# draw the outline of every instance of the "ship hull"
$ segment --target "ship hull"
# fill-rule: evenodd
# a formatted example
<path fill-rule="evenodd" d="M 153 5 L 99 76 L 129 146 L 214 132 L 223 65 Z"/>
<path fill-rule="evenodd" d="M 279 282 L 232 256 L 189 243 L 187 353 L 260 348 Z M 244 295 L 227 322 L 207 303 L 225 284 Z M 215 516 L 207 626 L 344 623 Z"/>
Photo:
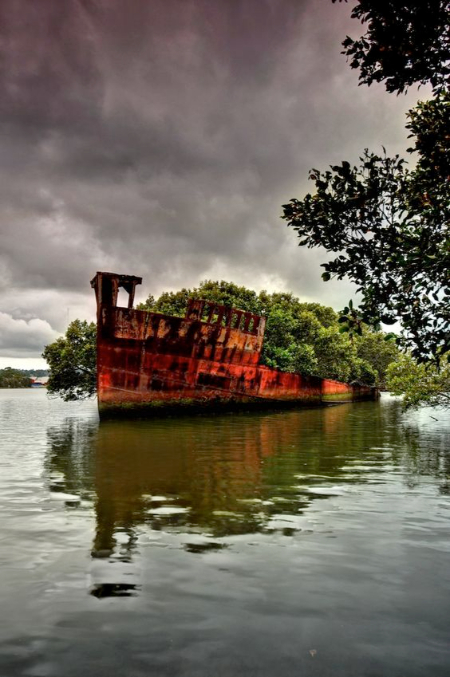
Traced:
<path fill-rule="evenodd" d="M 280 408 L 302 406 L 319 406 L 332 403 L 377 399 L 378 391 L 373 388 L 277 370 L 259 364 L 264 329 L 253 322 L 251 331 L 242 331 L 220 322 L 205 322 L 191 317 L 181 318 L 125 308 L 103 305 L 99 308 L 97 345 L 99 413 L 102 418 L 131 417 L 144 417 L 184 412 L 190 413 L 244 409 Z"/>

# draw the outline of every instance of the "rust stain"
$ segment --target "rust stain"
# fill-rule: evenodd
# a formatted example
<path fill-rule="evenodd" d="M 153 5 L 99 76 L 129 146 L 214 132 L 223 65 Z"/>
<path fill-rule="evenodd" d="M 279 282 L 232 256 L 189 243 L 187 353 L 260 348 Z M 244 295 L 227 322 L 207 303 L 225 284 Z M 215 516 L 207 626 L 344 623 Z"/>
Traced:
<path fill-rule="evenodd" d="M 376 389 L 364 386 L 358 386 L 296 373 L 287 373 L 259 365 L 266 321 L 264 317 L 204 300 L 190 300 L 184 318 L 133 309 L 135 287 L 142 282 L 142 278 L 99 271 L 91 282 L 97 296 L 97 357 L 99 410 L 101 414 L 153 413 L 176 407 L 219 407 L 246 405 L 319 404 L 334 400 L 375 399 L 378 395 Z M 117 307 L 118 291 L 121 286 L 129 293 L 128 307 Z"/>

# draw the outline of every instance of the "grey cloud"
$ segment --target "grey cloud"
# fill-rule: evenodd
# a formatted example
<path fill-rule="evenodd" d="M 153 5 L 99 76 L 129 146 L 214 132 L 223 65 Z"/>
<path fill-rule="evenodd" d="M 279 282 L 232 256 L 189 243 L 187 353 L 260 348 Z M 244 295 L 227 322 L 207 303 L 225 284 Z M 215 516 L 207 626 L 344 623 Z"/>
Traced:
<path fill-rule="evenodd" d="M 26 321 L 22 319 L 15 319 L 10 315 L 0 312 L 0 353 L 2 357 L 33 357 L 41 353 L 45 345 L 55 340 L 58 335 L 47 322 L 37 318 Z"/>
<path fill-rule="evenodd" d="M 0 224 L 1 231 L 0 274 L 4 302 L 18 289 L 23 316 L 33 311 L 57 328 L 64 327 L 67 299 L 78 297 L 75 306 L 82 316 L 94 314 L 89 279 L 98 268 L 143 275 L 147 292 L 196 284 L 201 278 L 221 276 L 259 288 L 266 286 L 289 289 L 307 298 L 342 306 L 352 291 L 350 285 L 323 285 L 319 276 L 323 253 L 299 250 L 294 237 L 279 218 L 283 202 L 308 190 L 307 169 L 356 158 L 363 148 L 385 144 L 391 153 L 406 147 L 403 113 L 415 99 L 390 97 L 379 88 L 357 88 L 356 77 L 339 54 L 341 41 L 351 28 L 348 7 L 310 0 L 153 0 L 91 0 L 43 0 L 39 3 L 0 0 L 1 61 L 0 74 Z M 48 299 L 47 305 L 37 302 L 36 289 Z"/>

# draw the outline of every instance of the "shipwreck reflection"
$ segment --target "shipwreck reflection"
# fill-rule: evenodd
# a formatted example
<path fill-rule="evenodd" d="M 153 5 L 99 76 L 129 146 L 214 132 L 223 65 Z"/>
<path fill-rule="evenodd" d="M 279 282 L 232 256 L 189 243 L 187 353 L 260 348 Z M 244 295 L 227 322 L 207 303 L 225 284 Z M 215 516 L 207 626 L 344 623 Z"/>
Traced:
<path fill-rule="evenodd" d="M 100 583 L 93 585 L 90 591 L 91 595 L 99 599 L 110 597 L 129 597 L 136 596 L 142 586 L 134 584 L 118 583 Z"/>
<path fill-rule="evenodd" d="M 255 533 L 277 534 L 291 537 L 302 529 L 298 519 L 312 503 L 338 495 L 350 487 L 383 481 L 384 468 L 389 467 L 390 477 L 399 476 L 402 484 L 412 487 L 425 475 L 434 478 L 438 489 L 445 493 L 450 473 L 449 451 L 435 445 L 433 436 L 403 425 L 403 416 L 397 403 L 380 404 L 371 402 L 320 409 L 273 413 L 164 420 L 98 423 L 69 419 L 64 426 L 48 430 L 49 449 L 45 465 L 46 477 L 50 491 L 65 492 L 72 498 L 72 510 L 77 507 L 76 497 L 80 497 L 80 506 L 88 501 L 95 512 L 96 526 L 91 556 L 97 560 L 104 558 L 130 562 L 138 551 L 140 533 L 149 530 L 180 535 L 179 546 L 194 554 L 204 554 L 227 547 L 226 537 Z M 107 596 L 108 591 L 97 591 L 96 596 Z M 111 587 L 110 595 L 119 595 L 119 591 Z"/>
<path fill-rule="evenodd" d="M 300 514 L 314 498 L 298 489 L 296 473 L 337 475 L 345 460 L 338 454 L 324 454 L 323 441 L 330 436 L 337 435 L 345 424 L 349 408 L 338 407 L 319 412 L 308 411 L 279 414 L 178 420 L 174 421 L 117 423 L 108 422 L 100 425 L 96 442 L 96 491 L 97 532 L 93 552 L 112 552 L 116 546 L 117 533 L 130 534 L 135 525 L 148 525 L 151 529 L 192 534 L 199 533 L 213 538 L 275 530 L 270 521 L 273 515 Z M 191 552 L 207 551 L 208 547 L 193 546 Z M 128 555 L 134 546 L 130 537 Z M 122 556 L 127 554 L 121 544 Z"/>

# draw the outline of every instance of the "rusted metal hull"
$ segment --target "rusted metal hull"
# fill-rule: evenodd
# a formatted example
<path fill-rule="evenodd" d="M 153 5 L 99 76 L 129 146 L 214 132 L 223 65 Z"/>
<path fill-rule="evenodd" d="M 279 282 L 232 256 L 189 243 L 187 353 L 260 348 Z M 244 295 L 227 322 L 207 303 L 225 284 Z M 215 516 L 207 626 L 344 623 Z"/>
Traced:
<path fill-rule="evenodd" d="M 207 321 L 201 319 L 205 309 L 205 302 L 191 302 L 186 317 L 182 318 L 114 306 L 103 300 L 98 309 L 98 395 L 99 409 L 101 417 L 130 416 L 148 416 L 183 410 L 193 411 L 309 405 L 377 398 L 377 391 L 371 387 L 351 385 L 296 373 L 287 373 L 259 365 L 265 322 L 264 318 L 209 303 Z"/>

